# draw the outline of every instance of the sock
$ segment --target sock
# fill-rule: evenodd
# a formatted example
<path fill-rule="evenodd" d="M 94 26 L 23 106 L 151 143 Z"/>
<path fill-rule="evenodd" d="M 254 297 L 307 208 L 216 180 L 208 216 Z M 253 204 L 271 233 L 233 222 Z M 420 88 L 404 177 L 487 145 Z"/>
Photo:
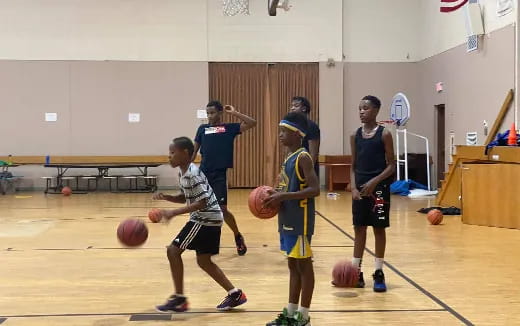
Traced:
<path fill-rule="evenodd" d="M 309 317 L 309 308 L 301 307 L 297 310 L 302 314 L 302 315 L 305 320 L 307 320 Z"/>
<path fill-rule="evenodd" d="M 287 308 L 288 314 L 289 316 L 293 316 L 295 312 L 296 312 L 298 308 L 298 304 L 288 303 Z"/>
<path fill-rule="evenodd" d="M 177 297 L 184 298 L 186 297 L 182 294 L 176 293 L 175 296 Z"/>
<path fill-rule="evenodd" d="M 375 270 L 382 270 L 383 268 L 383 266 L 384 258 L 377 258 L 376 256 L 375 261 Z"/>
<path fill-rule="evenodd" d="M 236 288 L 234 288 L 228 291 L 229 296 L 230 295 L 232 295 L 232 294 L 237 292 L 240 290 Z"/>
<path fill-rule="evenodd" d="M 358 258 L 354 257 L 352 259 L 352 265 L 357 268 L 360 269 L 361 269 L 361 262 L 362 258 Z"/>

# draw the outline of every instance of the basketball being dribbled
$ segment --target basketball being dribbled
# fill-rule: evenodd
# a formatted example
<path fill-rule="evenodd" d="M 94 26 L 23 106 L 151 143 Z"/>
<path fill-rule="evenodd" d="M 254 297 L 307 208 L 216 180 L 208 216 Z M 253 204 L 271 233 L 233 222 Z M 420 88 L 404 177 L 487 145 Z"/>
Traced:
<path fill-rule="evenodd" d="M 337 287 L 356 287 L 359 279 L 359 270 L 353 266 L 351 262 L 347 260 L 344 260 L 337 262 L 333 268 L 332 273 L 332 284 Z"/>
<path fill-rule="evenodd" d="M 155 209 L 150 210 L 148 214 L 149 219 L 154 223 L 156 223 L 160 222 L 162 218 L 161 211 L 162 210 L 158 209 L 154 208 Z"/>
<path fill-rule="evenodd" d="M 441 223 L 443 220 L 443 215 L 441 211 L 437 209 L 431 209 L 427 214 L 427 218 L 429 222 L 433 225 L 437 225 Z"/>
<path fill-rule="evenodd" d="M 265 186 L 260 186 L 255 189 L 250 193 L 248 201 L 248 205 L 250 210 L 253 215 L 259 218 L 264 219 L 272 218 L 278 213 L 279 207 L 265 207 L 264 204 L 265 199 L 269 197 L 269 191 L 274 191 L 273 187 Z"/>
<path fill-rule="evenodd" d="M 148 234 L 148 230 L 145 224 L 141 221 L 137 219 L 126 219 L 120 223 L 117 232 L 117 236 L 120 242 L 127 246 L 133 247 L 141 245 L 147 240 Z"/>
<path fill-rule="evenodd" d="M 70 196 L 72 193 L 72 191 L 70 187 L 66 186 L 64 188 L 63 186 L 61 193 L 65 196 Z"/>

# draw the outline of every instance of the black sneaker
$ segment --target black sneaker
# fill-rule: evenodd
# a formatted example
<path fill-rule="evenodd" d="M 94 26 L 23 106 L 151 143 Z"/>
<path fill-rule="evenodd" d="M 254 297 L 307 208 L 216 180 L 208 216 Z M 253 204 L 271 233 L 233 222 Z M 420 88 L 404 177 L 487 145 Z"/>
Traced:
<path fill-rule="evenodd" d="M 363 288 L 365 287 L 365 283 L 363 275 L 363 272 L 359 272 L 359 276 L 358 281 L 356 287 L 357 288 Z"/>
<path fill-rule="evenodd" d="M 235 241 L 238 255 L 241 256 L 245 255 L 247 251 L 247 247 L 244 240 L 243 236 L 239 233 L 239 234 L 235 236 Z"/>
<path fill-rule="evenodd" d="M 238 291 L 231 294 L 227 295 L 221 303 L 217 306 L 217 310 L 223 311 L 232 309 L 247 302 L 247 298 L 245 294 L 244 294 L 242 290 L 238 290 Z"/>
<path fill-rule="evenodd" d="M 163 313 L 180 312 L 184 312 L 188 310 L 188 303 L 186 297 L 176 296 L 177 295 L 172 295 L 165 304 L 157 306 L 156 307 L 156 311 Z"/>
<path fill-rule="evenodd" d="M 373 288 L 374 292 L 386 292 L 387 288 L 385 282 L 385 277 L 383 272 L 380 268 L 373 273 L 374 284 Z"/>

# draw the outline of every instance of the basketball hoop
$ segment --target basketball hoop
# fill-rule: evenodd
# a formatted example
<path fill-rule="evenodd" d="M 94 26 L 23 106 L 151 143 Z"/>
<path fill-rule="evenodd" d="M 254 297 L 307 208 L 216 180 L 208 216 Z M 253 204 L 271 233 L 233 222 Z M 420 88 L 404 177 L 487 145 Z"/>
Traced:
<path fill-rule="evenodd" d="M 397 93 L 394 97 L 391 104 L 390 111 L 390 119 L 395 122 L 397 127 L 404 126 L 410 117 L 410 104 L 405 94 L 401 93 Z"/>
<path fill-rule="evenodd" d="M 231 16 L 235 16 L 239 14 L 244 15 L 249 15 L 249 0 L 223 0 L 223 13 L 224 15 L 229 17 Z"/>
<path fill-rule="evenodd" d="M 396 125 L 395 133 L 396 147 L 396 160 L 398 165 L 397 172 L 397 180 L 401 180 L 401 174 L 400 170 L 401 162 L 404 166 L 404 180 L 408 180 L 408 137 L 411 136 L 418 138 L 425 141 L 425 146 L 427 161 L 426 165 L 427 177 L 427 187 L 430 192 L 431 188 L 430 171 L 429 157 L 430 153 L 429 146 L 429 141 L 427 137 L 410 132 L 405 128 L 406 123 L 410 118 L 410 104 L 405 94 L 401 93 L 397 93 L 393 98 L 390 109 L 390 121 Z M 401 159 L 401 150 L 400 137 L 403 138 L 404 151 L 403 152 L 403 159 Z"/>
<path fill-rule="evenodd" d="M 276 16 L 277 14 L 277 9 L 282 9 L 286 12 L 290 10 L 292 6 L 290 5 L 289 4 L 289 0 L 268 0 L 268 12 L 270 16 Z"/>

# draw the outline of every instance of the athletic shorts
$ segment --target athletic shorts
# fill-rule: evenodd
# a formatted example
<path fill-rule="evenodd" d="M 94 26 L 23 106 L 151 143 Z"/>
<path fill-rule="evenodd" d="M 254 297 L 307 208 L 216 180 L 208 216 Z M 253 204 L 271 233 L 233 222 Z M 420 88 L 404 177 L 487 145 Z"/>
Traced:
<path fill-rule="evenodd" d="M 312 235 L 306 235 L 308 236 L 292 234 L 280 233 L 280 250 L 290 258 L 303 259 L 312 257 L 312 251 L 310 246 L 312 238 Z"/>
<path fill-rule="evenodd" d="M 352 204 L 353 226 L 372 226 L 378 228 L 384 228 L 389 227 L 390 197 L 390 186 L 385 183 L 376 185 L 376 187 L 372 195 L 364 197 L 360 200 L 353 200 Z"/>
<path fill-rule="evenodd" d="M 196 250 L 197 255 L 206 254 L 216 255 L 219 253 L 221 229 L 221 226 L 206 226 L 189 220 L 183 228 L 170 244 L 184 250 Z"/>
<path fill-rule="evenodd" d="M 204 173 L 206 176 L 210 185 L 214 192 L 218 202 L 221 207 L 227 205 L 227 169 L 222 170 L 208 171 Z"/>

